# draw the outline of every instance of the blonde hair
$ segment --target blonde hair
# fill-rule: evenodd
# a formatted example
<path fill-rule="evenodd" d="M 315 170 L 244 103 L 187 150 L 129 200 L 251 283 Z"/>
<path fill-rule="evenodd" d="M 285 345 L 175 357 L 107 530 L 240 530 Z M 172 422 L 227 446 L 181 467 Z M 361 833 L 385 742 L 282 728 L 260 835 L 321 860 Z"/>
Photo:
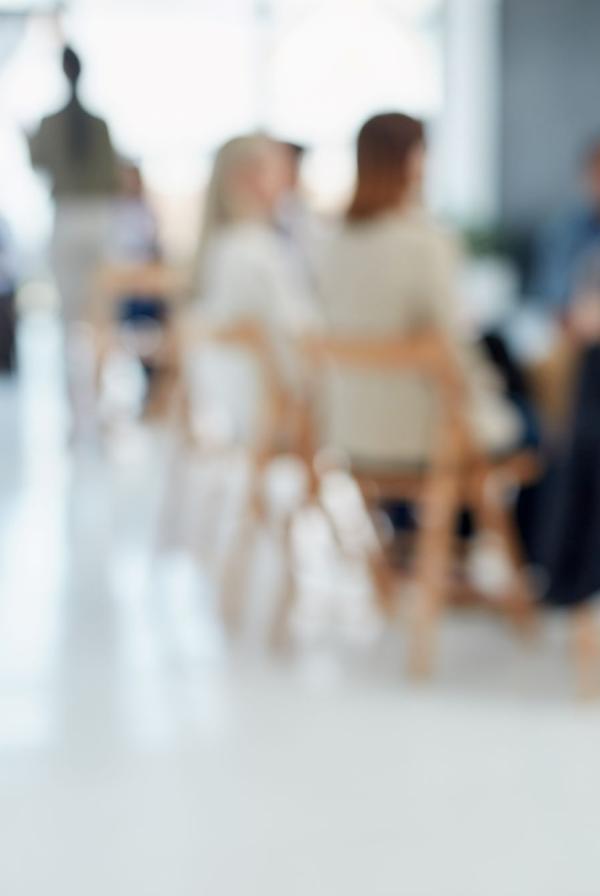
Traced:
<path fill-rule="evenodd" d="M 269 137 L 261 134 L 253 134 L 234 138 L 225 143 L 217 152 L 205 199 L 201 235 L 196 257 L 195 272 L 197 285 L 201 282 L 208 247 L 218 233 L 229 225 L 241 220 L 254 217 L 257 209 L 236 188 L 234 174 L 263 160 L 275 144 Z"/>

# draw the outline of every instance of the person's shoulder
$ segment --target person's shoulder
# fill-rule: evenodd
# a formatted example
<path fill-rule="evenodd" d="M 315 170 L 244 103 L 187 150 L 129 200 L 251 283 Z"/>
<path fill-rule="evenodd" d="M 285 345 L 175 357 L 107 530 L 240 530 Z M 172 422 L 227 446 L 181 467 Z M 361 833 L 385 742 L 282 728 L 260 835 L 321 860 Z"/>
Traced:
<path fill-rule="evenodd" d="M 456 234 L 452 227 L 442 219 L 436 216 L 423 206 L 415 206 L 400 216 L 402 220 L 402 224 L 406 229 L 427 240 L 446 242 L 452 242 L 456 240 Z"/>
<path fill-rule="evenodd" d="M 65 111 L 64 109 L 60 109 L 41 117 L 38 128 L 38 132 L 48 131 L 60 125 L 64 118 Z"/>
<path fill-rule="evenodd" d="M 88 127 L 98 140 L 109 136 L 109 128 L 105 119 L 88 111 L 88 110 L 82 108 L 81 113 L 86 122 Z"/>
<path fill-rule="evenodd" d="M 49 128 L 61 125 L 69 115 L 71 107 L 68 103 L 67 105 L 43 117 L 40 122 L 40 128 L 44 127 Z M 92 113 L 80 106 L 79 109 L 80 113 L 92 126 L 101 127 L 107 127 L 105 120 L 103 118 Z"/>
<path fill-rule="evenodd" d="M 86 110 L 83 110 L 83 113 L 89 122 L 94 126 L 100 129 L 107 129 L 108 127 L 106 120 L 100 116 L 94 114 Z"/>
<path fill-rule="evenodd" d="M 334 255 L 358 252 L 362 255 L 374 253 L 378 256 L 383 252 L 395 255 L 416 251 L 438 238 L 437 231 L 419 212 L 393 211 L 366 220 L 352 221 L 343 221 L 331 232 L 329 240 L 330 253 Z"/>
<path fill-rule="evenodd" d="M 397 214 L 390 215 L 387 220 L 387 236 L 390 242 L 399 248 L 403 247 L 406 251 L 419 256 L 450 256 L 459 255 L 461 251 L 460 240 L 450 226 L 430 213 L 426 208 L 416 206 Z"/>

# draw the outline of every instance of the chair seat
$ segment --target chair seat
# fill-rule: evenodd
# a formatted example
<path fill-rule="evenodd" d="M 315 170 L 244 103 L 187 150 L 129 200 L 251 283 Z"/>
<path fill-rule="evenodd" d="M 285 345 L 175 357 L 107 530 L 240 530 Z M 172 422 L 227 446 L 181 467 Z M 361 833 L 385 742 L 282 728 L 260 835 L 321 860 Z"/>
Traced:
<path fill-rule="evenodd" d="M 387 499 L 415 499 L 422 493 L 423 485 L 430 472 L 430 466 L 424 462 L 417 462 L 410 464 L 386 464 L 368 465 L 363 462 L 351 461 L 349 471 L 365 495 L 378 496 Z M 482 461 L 487 472 L 502 476 L 520 485 L 527 485 L 539 478 L 541 465 L 540 460 L 534 452 L 526 450 L 505 455 L 486 458 Z M 480 458 L 471 472 L 481 472 L 482 466 Z M 465 462 L 465 467 L 462 473 L 468 475 L 471 471 L 469 462 Z M 456 472 L 452 467 L 448 472 Z"/>

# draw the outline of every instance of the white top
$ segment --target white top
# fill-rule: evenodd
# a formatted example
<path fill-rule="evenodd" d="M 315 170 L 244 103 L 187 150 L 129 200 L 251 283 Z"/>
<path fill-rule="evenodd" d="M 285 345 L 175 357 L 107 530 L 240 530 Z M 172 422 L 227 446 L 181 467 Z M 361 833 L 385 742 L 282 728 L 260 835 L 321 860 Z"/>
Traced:
<path fill-rule="evenodd" d="M 389 213 L 369 222 L 345 225 L 331 243 L 320 275 L 320 296 L 329 329 L 338 334 L 391 337 L 429 326 L 442 330 L 456 347 L 471 392 L 471 419 L 474 431 L 483 446 L 491 452 L 502 452 L 516 443 L 521 429 L 517 415 L 501 394 L 496 374 L 475 346 L 467 346 L 461 334 L 460 300 L 457 292 L 459 251 L 453 239 L 421 210 Z M 328 382 L 326 435 L 331 444 L 351 455 L 359 463 L 418 463 L 428 458 L 435 435 L 436 410 L 432 388 L 413 375 L 332 372 Z"/>
<path fill-rule="evenodd" d="M 231 226 L 220 233 L 208 247 L 204 264 L 201 305 L 202 312 L 215 322 L 225 324 L 248 320 L 261 322 L 274 331 L 295 333 L 312 324 L 315 319 L 314 303 L 308 293 L 301 288 L 287 260 L 287 249 L 284 241 L 275 230 L 260 222 L 249 221 Z"/>
<path fill-rule="evenodd" d="M 243 222 L 223 230 L 208 246 L 203 266 L 201 294 L 197 302 L 198 312 L 213 324 L 225 326 L 245 321 L 256 322 L 264 326 L 271 339 L 282 377 L 292 389 L 299 383 L 297 363 L 289 337 L 319 325 L 313 298 L 301 286 L 289 260 L 285 244 L 275 230 L 260 222 Z M 210 352 L 209 362 L 204 369 L 204 394 L 208 390 L 214 400 L 229 408 L 237 432 L 245 432 L 254 425 L 261 394 L 257 367 L 253 360 L 230 348 L 219 347 Z"/>

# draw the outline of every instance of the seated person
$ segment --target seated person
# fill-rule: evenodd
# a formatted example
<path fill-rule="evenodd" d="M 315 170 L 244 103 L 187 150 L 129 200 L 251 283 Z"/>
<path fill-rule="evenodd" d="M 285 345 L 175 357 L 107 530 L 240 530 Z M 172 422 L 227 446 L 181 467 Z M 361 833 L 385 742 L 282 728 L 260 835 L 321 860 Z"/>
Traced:
<path fill-rule="evenodd" d="M 119 168 L 119 194 L 115 201 L 111 224 L 111 238 L 109 248 L 109 257 L 114 264 L 141 265 L 161 262 L 162 257 L 156 216 L 145 194 L 141 172 L 135 164 L 121 161 Z M 118 308 L 119 322 L 131 330 L 137 352 L 140 357 L 147 384 L 146 405 L 147 409 L 156 389 L 160 365 L 156 360 L 157 348 L 164 336 L 164 331 L 169 318 L 169 305 L 167 299 L 151 295 L 134 294 L 120 297 Z"/>
<path fill-rule="evenodd" d="M 549 602 L 564 606 L 576 607 L 600 593 L 600 415 L 598 411 L 600 404 L 600 241 L 583 257 L 577 273 L 575 290 L 566 322 L 569 335 L 578 348 L 580 356 L 576 367 L 574 403 L 570 424 L 554 478 L 554 487 L 546 502 L 546 517 L 549 522 L 544 561 L 549 572 L 550 586 L 547 597 Z"/>
<path fill-rule="evenodd" d="M 600 419 L 598 412 L 600 404 L 600 316 L 593 328 L 595 336 L 584 350 L 579 368 L 572 425 L 557 476 L 557 483 L 549 503 L 547 515 L 551 523 L 546 556 L 546 565 L 549 572 L 550 586 L 547 597 L 549 602 L 563 606 L 575 607 L 600 595 Z"/>
<path fill-rule="evenodd" d="M 198 254 L 197 311 L 205 319 L 218 326 L 227 326 L 242 322 L 254 322 L 264 329 L 270 340 L 283 379 L 292 388 L 297 385 L 297 372 L 288 337 L 313 324 L 316 316 L 311 297 L 302 288 L 290 262 L 284 239 L 277 231 L 275 217 L 279 202 L 286 186 L 285 165 L 281 146 L 264 135 L 238 137 L 229 141 L 218 152 L 207 192 L 201 241 Z M 243 358 L 228 357 L 225 369 L 217 365 L 219 373 L 212 385 L 233 409 L 233 416 L 241 416 L 246 425 L 256 406 L 256 376 Z"/>
<path fill-rule="evenodd" d="M 547 311 L 559 317 L 563 316 L 576 289 L 579 266 L 586 253 L 600 241 L 600 139 L 595 139 L 582 157 L 582 201 L 561 217 L 551 220 L 540 235 L 533 271 L 532 292 Z"/>
<path fill-rule="evenodd" d="M 160 246 L 156 216 L 145 195 L 142 177 L 139 169 L 134 163 L 122 162 L 119 168 L 120 191 L 115 203 L 111 231 L 110 255 L 114 262 L 128 264 L 150 264 L 161 261 L 162 254 Z M 150 297 L 137 296 L 123 298 L 120 309 L 119 318 L 125 322 L 164 321 L 167 309 L 165 301 Z"/>
<path fill-rule="evenodd" d="M 469 411 L 473 432 L 484 451 L 499 455 L 517 446 L 523 432 L 519 414 L 504 397 L 498 376 L 479 348 L 464 341 L 459 324 L 460 312 L 457 285 L 458 250 L 454 241 L 422 208 L 421 197 L 425 155 L 423 124 L 405 115 L 393 113 L 374 117 L 363 126 L 358 139 L 358 179 L 355 194 L 341 229 L 329 247 L 320 277 L 320 297 L 330 330 L 338 335 L 379 337 L 402 336 L 427 328 L 440 330 L 455 349 L 469 392 Z M 328 401 L 328 442 L 348 454 L 356 465 L 419 465 L 429 460 L 435 436 L 435 400 L 430 386 L 412 375 L 337 372 L 331 374 Z"/>

